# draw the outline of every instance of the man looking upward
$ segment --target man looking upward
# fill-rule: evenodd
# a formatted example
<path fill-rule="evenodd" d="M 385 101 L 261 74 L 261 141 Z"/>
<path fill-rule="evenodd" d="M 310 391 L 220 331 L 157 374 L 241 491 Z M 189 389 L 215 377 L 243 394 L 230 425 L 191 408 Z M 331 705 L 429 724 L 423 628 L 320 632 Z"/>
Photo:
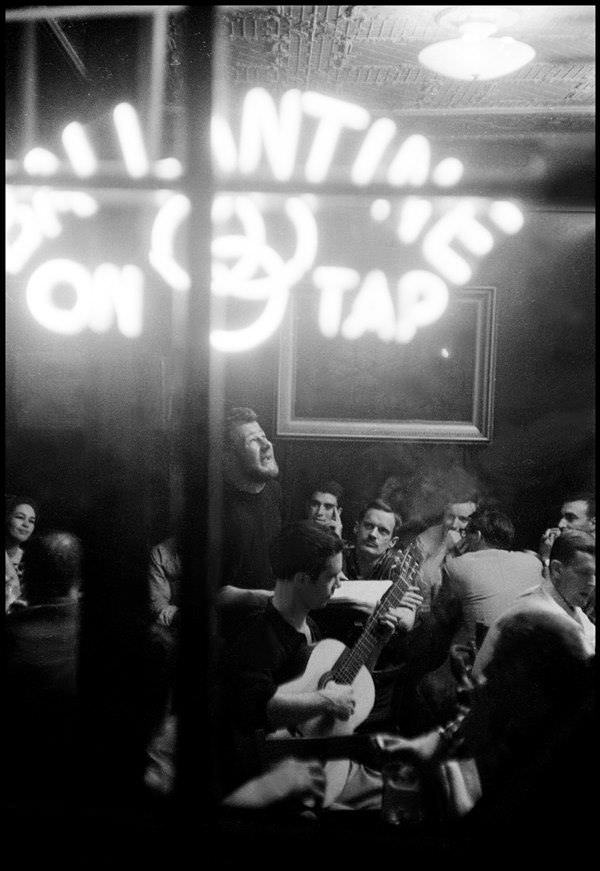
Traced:
<path fill-rule="evenodd" d="M 254 411 L 249 408 L 237 407 L 230 410 L 225 420 L 223 463 L 224 485 L 223 489 L 222 538 L 222 584 L 218 599 L 220 608 L 234 606 L 237 612 L 247 612 L 264 606 L 272 594 L 273 578 L 269 556 L 269 546 L 281 529 L 283 512 L 283 500 L 280 486 L 276 479 L 279 471 L 272 444 L 265 434 Z"/>

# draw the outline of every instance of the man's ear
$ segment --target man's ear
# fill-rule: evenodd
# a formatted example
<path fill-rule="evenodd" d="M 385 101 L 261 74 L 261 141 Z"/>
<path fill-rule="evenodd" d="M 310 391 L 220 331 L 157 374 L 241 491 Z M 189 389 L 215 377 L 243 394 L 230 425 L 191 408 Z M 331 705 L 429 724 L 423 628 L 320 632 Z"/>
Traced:
<path fill-rule="evenodd" d="M 563 565 L 561 561 L 556 559 L 551 559 L 549 565 L 549 571 L 552 577 L 560 578 L 562 573 Z"/>
<path fill-rule="evenodd" d="M 292 578 L 292 582 L 296 582 L 300 585 L 303 585 L 310 581 L 310 577 L 308 573 L 299 571 L 294 574 Z"/>
<path fill-rule="evenodd" d="M 391 538 L 389 546 L 391 548 L 395 548 L 397 544 L 398 540 L 398 536 L 395 536 Z"/>

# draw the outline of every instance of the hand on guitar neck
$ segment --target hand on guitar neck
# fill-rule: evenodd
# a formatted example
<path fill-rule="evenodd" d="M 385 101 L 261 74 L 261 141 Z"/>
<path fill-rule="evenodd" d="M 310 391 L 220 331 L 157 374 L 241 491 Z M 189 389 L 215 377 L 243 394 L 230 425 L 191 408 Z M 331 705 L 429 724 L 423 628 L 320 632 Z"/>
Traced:
<path fill-rule="evenodd" d="M 395 607 L 386 608 L 384 596 L 381 603 L 382 612 L 378 615 L 379 631 L 388 636 L 388 640 L 394 632 L 399 631 L 410 632 L 414 626 L 416 614 L 423 601 L 423 597 L 417 585 L 411 585 L 403 595 L 398 603 Z"/>

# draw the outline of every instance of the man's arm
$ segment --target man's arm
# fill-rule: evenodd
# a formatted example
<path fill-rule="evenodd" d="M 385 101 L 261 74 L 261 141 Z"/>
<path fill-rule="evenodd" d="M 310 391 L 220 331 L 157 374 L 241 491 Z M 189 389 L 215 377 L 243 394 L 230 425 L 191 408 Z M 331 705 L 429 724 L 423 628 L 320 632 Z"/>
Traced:
<path fill-rule="evenodd" d="M 461 620 L 462 610 L 456 589 L 445 568 L 442 573 L 442 581 L 439 592 L 432 605 L 431 611 L 423 616 L 421 621 L 410 635 L 407 654 L 410 665 L 411 674 L 420 677 L 442 665 L 449 653 L 452 640 Z"/>
<path fill-rule="evenodd" d="M 148 580 L 151 609 L 156 620 L 164 625 L 169 625 L 178 609 L 171 601 L 171 587 L 159 546 L 151 549 L 148 572 Z"/>
<path fill-rule="evenodd" d="M 253 610 L 264 607 L 273 595 L 273 591 L 265 590 L 261 589 L 257 590 L 249 590 L 240 588 L 230 585 L 226 585 L 219 590 L 217 596 L 217 605 L 219 609 L 238 608 Z"/>
<path fill-rule="evenodd" d="M 300 725 L 315 717 L 323 715 L 337 719 L 348 720 L 354 710 L 355 706 L 352 687 L 331 682 L 321 690 L 313 692 L 295 693 L 288 693 L 280 687 L 267 703 L 266 709 L 267 717 L 273 727 L 277 728 Z"/>
<path fill-rule="evenodd" d="M 322 764 L 315 760 L 302 761 L 290 758 L 282 761 L 264 774 L 245 783 L 224 799 L 223 805 L 235 808 L 263 808 L 285 799 L 294 798 L 303 799 L 307 808 L 317 805 L 322 801 L 326 783 Z"/>
<path fill-rule="evenodd" d="M 471 675 L 475 678 L 482 676 L 487 666 L 492 659 L 499 634 L 498 626 L 496 621 L 488 630 L 481 646 L 476 656 Z"/>
<path fill-rule="evenodd" d="M 396 665 L 404 662 L 406 655 L 406 640 L 408 635 L 414 628 L 417 611 L 422 604 L 424 598 L 415 584 L 405 592 L 397 606 L 382 612 L 378 619 L 378 629 L 385 652 L 384 660 Z M 379 657 L 380 648 L 377 647 L 364 665 L 371 671 L 376 667 Z"/>

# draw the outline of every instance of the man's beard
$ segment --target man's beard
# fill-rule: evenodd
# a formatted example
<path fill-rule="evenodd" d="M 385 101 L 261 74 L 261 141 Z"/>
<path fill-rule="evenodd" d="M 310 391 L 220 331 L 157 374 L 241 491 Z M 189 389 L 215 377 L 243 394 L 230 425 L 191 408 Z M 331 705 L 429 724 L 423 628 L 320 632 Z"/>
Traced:
<path fill-rule="evenodd" d="M 257 483 L 278 477 L 279 472 L 279 468 L 275 458 L 270 462 L 268 467 L 263 467 L 256 465 L 248 466 L 245 468 L 245 472 L 248 478 Z"/>

